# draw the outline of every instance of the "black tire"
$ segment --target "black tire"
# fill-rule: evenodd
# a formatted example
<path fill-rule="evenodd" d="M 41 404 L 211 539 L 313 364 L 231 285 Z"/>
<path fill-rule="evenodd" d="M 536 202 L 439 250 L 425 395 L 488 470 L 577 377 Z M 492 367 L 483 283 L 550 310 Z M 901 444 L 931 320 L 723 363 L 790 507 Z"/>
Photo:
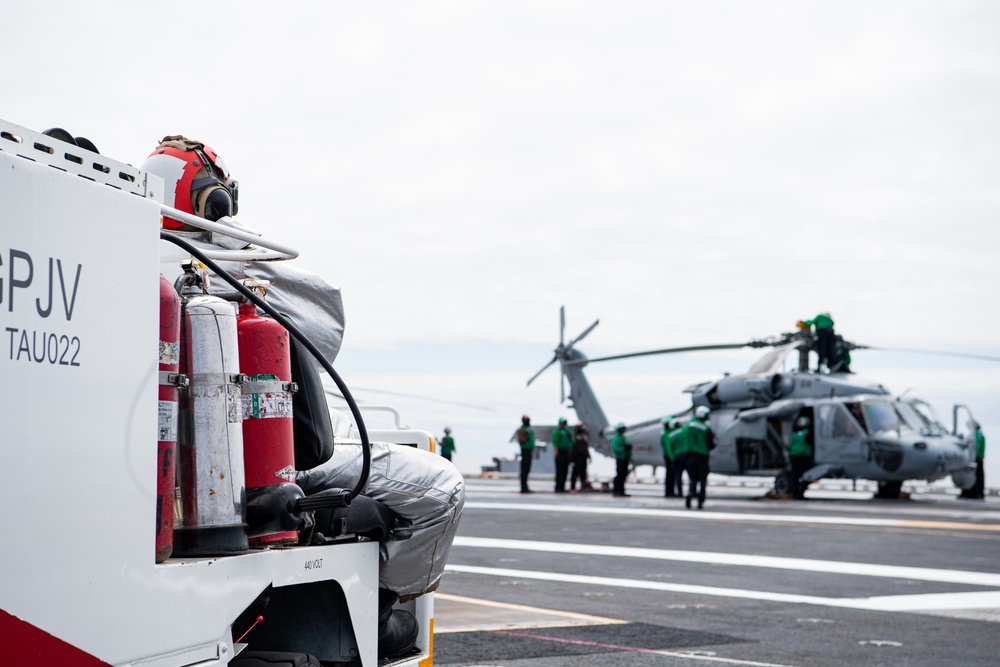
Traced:
<path fill-rule="evenodd" d="M 890 482 L 878 482 L 878 490 L 875 495 L 876 498 L 883 499 L 890 499 L 894 500 L 899 499 L 901 493 L 903 481 L 892 481 Z"/>
<path fill-rule="evenodd" d="M 774 482 L 774 493 L 778 495 L 792 495 L 794 487 L 793 481 L 791 473 L 787 471 L 783 471 L 776 476 Z"/>

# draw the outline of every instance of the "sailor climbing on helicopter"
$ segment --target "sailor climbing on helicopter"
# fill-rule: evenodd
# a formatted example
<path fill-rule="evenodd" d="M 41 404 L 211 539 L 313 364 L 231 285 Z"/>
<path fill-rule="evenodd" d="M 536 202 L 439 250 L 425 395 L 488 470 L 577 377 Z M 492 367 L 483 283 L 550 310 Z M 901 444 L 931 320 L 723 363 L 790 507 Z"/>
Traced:
<path fill-rule="evenodd" d="M 798 323 L 800 328 L 805 329 L 814 328 L 816 336 L 816 351 L 819 358 L 817 365 L 817 373 L 824 364 L 828 371 L 833 372 L 838 364 L 836 349 L 836 335 L 834 329 L 834 322 L 830 314 L 824 312 L 809 320 L 805 320 Z"/>
<path fill-rule="evenodd" d="M 379 606 L 379 654 L 385 658 L 411 650 L 417 638 L 417 626 L 411 614 L 392 606 L 398 600 L 411 599 L 438 588 L 464 505 L 464 481 L 454 466 L 439 456 L 412 447 L 372 442 L 370 476 L 362 494 L 389 508 L 396 521 L 381 543 Z M 339 443 L 333 448 L 334 427 L 321 389 L 317 364 L 305 350 L 297 350 L 292 339 L 293 380 L 307 387 L 293 394 L 293 415 L 295 422 L 295 482 L 308 496 L 330 489 L 349 489 L 361 476 L 363 458 L 361 445 Z M 142 166 L 143 171 L 163 177 L 167 188 L 167 198 L 177 210 L 242 230 L 231 217 L 238 209 L 238 187 L 218 154 L 205 144 L 177 135 L 165 137 Z M 345 324 L 340 291 L 318 276 L 284 262 L 252 262 L 254 249 L 247 249 L 247 261 L 219 262 L 234 277 L 276 286 L 268 295 L 268 302 L 285 314 L 331 363 L 339 351 Z M 211 251 L 244 249 L 250 244 L 222 234 L 203 231 L 166 217 L 163 226 L 197 246 Z"/>

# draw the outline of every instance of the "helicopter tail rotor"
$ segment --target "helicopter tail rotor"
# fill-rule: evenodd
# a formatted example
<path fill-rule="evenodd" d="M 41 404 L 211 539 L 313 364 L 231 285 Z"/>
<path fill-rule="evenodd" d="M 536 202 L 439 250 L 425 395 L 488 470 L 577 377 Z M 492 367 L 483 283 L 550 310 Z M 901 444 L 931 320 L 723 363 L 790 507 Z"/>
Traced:
<path fill-rule="evenodd" d="M 600 322 L 596 320 L 581 333 L 567 344 L 565 342 L 565 306 L 560 306 L 560 320 L 559 345 L 554 351 L 552 359 L 528 380 L 527 387 L 546 370 L 556 362 L 560 362 L 560 404 L 566 401 L 565 383 L 566 379 L 564 365 L 568 363 L 579 364 L 586 364 L 586 358 L 570 360 L 570 353 L 574 346 L 592 332 Z"/>

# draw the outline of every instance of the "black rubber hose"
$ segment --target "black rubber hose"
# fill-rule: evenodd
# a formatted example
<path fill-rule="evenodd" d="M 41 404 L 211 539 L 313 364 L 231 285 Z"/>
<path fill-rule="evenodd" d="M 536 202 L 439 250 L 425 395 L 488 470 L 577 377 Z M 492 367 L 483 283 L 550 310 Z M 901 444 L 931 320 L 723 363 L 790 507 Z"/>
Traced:
<path fill-rule="evenodd" d="M 229 274 L 197 248 L 183 239 L 161 230 L 160 238 L 182 248 L 200 261 L 255 305 L 263 310 L 280 324 L 313 355 L 334 381 L 348 405 L 357 424 L 362 444 L 363 461 L 362 472 L 358 481 L 345 500 L 347 504 L 363 491 L 369 478 L 371 462 L 371 446 L 361 413 L 347 386 L 314 344 L 303 336 L 289 320 Z"/>

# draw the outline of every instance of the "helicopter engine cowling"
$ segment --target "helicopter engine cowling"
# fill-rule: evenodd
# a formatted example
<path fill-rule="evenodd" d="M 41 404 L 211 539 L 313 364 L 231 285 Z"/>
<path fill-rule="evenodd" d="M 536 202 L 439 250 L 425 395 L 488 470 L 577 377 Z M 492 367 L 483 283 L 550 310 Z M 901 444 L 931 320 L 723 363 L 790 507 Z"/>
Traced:
<path fill-rule="evenodd" d="M 778 373 L 769 376 L 733 377 L 723 378 L 701 396 L 711 406 L 715 407 L 726 404 L 735 403 L 749 403 L 755 405 L 764 404 L 781 398 L 789 393 L 794 386 L 794 379 Z"/>

